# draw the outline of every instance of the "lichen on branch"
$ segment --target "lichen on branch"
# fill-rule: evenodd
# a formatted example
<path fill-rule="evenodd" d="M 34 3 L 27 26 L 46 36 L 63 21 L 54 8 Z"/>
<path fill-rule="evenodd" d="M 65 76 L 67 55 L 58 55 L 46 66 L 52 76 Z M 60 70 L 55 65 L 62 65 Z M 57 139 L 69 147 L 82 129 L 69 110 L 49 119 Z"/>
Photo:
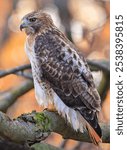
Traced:
<path fill-rule="evenodd" d="M 66 139 L 70 139 L 87 142 L 91 142 L 91 141 L 87 133 L 83 133 L 74 131 L 70 124 L 65 121 L 57 112 L 51 112 L 46 110 L 40 113 L 34 112 L 28 114 L 24 114 L 17 118 L 18 119 L 11 120 L 8 116 L 1 112 L 0 113 L 0 136 L 1 136 L 15 142 L 22 143 L 28 142 L 29 143 L 35 143 L 40 141 L 43 140 L 49 136 L 51 132 L 55 132 L 62 135 L 62 137 Z M 109 125 L 105 124 L 101 124 L 103 135 L 102 139 L 104 143 L 109 143 L 110 141 L 109 129 Z"/>

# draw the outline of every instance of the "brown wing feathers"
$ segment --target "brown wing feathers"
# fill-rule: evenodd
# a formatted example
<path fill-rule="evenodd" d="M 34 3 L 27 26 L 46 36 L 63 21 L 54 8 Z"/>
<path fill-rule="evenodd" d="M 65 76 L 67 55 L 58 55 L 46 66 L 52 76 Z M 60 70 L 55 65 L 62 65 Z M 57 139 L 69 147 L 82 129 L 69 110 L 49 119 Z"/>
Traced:
<path fill-rule="evenodd" d="M 79 55 L 77 50 L 73 44 L 66 38 L 64 34 L 59 31 L 53 24 L 47 24 L 51 26 L 47 27 L 45 23 L 45 26 L 46 32 L 43 27 L 40 26 L 40 31 L 39 29 L 37 30 L 41 32 L 36 36 L 34 49 L 37 60 L 37 62 L 42 70 L 43 72 L 43 78 L 45 78 L 50 84 L 53 89 L 65 104 L 69 107 L 74 109 L 79 112 L 87 123 L 86 126 L 87 129 L 91 138 L 95 144 L 99 143 L 101 140 L 101 136 L 102 136 L 100 127 L 98 123 L 97 114 L 100 109 L 100 98 L 94 84 L 92 76 L 90 71 L 85 60 L 83 61 L 83 60 Z M 41 20 L 44 27 L 45 20 L 42 20 L 46 17 L 42 17 Z M 48 21 L 48 17 L 47 20 L 45 21 Z M 46 14 L 41 14 L 44 15 Z"/>

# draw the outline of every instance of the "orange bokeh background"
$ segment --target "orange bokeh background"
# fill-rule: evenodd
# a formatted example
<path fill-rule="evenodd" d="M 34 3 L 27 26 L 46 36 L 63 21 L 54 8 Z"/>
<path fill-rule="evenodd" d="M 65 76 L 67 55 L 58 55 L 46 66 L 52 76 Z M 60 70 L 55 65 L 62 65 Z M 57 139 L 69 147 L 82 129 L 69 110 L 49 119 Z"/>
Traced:
<path fill-rule="evenodd" d="M 91 2 L 91 3 L 87 0 L 77 0 L 79 1 L 68 0 L 67 7 L 72 20 L 73 20 L 72 26 L 77 24 L 82 25 L 77 30 L 81 28 L 82 34 L 76 39 L 76 35 L 80 34 L 80 31 L 79 33 L 72 31 L 72 38 L 77 47 L 84 53 L 87 58 L 92 59 L 100 59 L 109 60 L 109 55 L 110 53 L 109 48 L 110 42 L 109 44 L 110 38 L 110 5 L 109 1 L 103 2 L 103 3 L 95 1 Z M 0 35 L 1 35 L 0 40 L 0 70 L 3 70 L 26 64 L 30 63 L 29 62 L 24 50 L 25 37 L 26 37 L 24 33 L 19 31 L 18 27 L 20 22 L 21 17 L 25 14 L 35 9 L 39 9 L 38 3 L 34 0 L 28 0 L 26 5 L 24 0 L 17 0 L 15 8 L 14 5 L 15 1 L 11 0 L 1 0 L 0 3 Z M 23 113 L 30 112 L 33 110 L 42 111 L 43 108 L 36 103 L 34 92 L 34 88 L 22 96 L 17 99 L 14 104 L 9 107 L 6 113 L 12 118 L 15 118 Z M 9 75 L 0 79 L 0 93 L 1 93 L 10 89 L 17 86 L 22 83 L 25 79 L 16 75 Z M 100 114 L 100 120 L 104 122 L 108 123 L 110 119 L 110 92 L 108 91 L 102 107 L 102 110 Z M 57 8 L 58 9 L 53 0 L 40 0 L 42 8 L 47 11 L 48 10 L 51 14 L 53 9 Z M 46 142 L 56 146 L 60 146 L 63 141 L 62 137 L 57 134 L 52 134 L 46 141 Z M 70 150 L 74 148 L 78 143 L 78 141 L 68 140 L 65 149 Z M 97 149 L 91 144 L 85 144 L 80 148 L 83 150 L 87 149 L 92 150 Z M 109 144 L 103 144 L 102 147 L 103 150 L 109 150 Z M 92 14 L 92 18 L 90 11 L 97 12 Z M 86 10 L 83 10 L 87 8 L 87 14 L 83 15 L 86 11 Z M 61 23 L 60 21 L 60 28 L 62 31 Z M 58 12 L 57 17 L 61 18 L 60 17 Z M 51 8 L 49 7 L 51 4 Z"/>

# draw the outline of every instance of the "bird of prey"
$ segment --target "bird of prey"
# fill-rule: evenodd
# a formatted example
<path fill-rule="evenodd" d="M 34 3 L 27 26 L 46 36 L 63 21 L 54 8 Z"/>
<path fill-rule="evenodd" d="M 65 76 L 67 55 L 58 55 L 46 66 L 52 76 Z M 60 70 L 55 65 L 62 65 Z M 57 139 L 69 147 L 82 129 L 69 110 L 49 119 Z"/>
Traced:
<path fill-rule="evenodd" d="M 61 114 L 71 124 L 74 130 L 83 132 L 88 131 L 89 134 L 93 142 L 98 145 L 101 141 L 101 135 L 102 137 L 101 129 L 98 123 L 98 113 L 101 109 L 100 102 L 101 102 L 100 97 L 96 89 L 91 72 L 84 57 L 80 54 L 78 50 L 72 42 L 55 26 L 51 17 L 46 13 L 41 10 L 35 11 L 28 14 L 23 17 L 20 27 L 20 30 L 24 29 L 27 36 L 25 47 L 26 52 L 29 58 L 31 64 L 34 83 L 35 91 L 35 95 L 38 103 L 47 108 L 49 104 L 53 104 L 60 115 Z"/>

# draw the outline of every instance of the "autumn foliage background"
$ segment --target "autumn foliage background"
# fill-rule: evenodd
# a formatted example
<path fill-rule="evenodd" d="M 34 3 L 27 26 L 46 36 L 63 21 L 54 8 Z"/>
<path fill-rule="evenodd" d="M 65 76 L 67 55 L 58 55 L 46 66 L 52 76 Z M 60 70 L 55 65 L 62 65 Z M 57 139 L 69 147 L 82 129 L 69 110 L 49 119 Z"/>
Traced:
<path fill-rule="evenodd" d="M 0 65 L 0 70 L 4 70 L 25 64 L 28 64 L 29 62 L 24 50 L 25 34 L 19 31 L 19 26 L 21 18 L 26 14 L 34 10 L 38 9 L 42 9 L 52 15 L 53 18 L 56 25 L 61 30 L 67 35 L 84 54 L 88 59 L 100 59 L 109 60 L 110 46 L 109 39 L 110 41 L 110 2 L 101 0 L 58 0 L 1 0 L 0 3 Z M 34 92 L 34 88 L 19 98 L 8 108 L 6 112 L 11 118 L 15 118 L 23 113 L 30 112 L 33 110 L 42 111 L 43 108 L 38 105 L 35 99 Z M 64 149 L 69 150 L 76 149 L 75 147 L 80 144 L 79 149 L 77 146 L 77 150 L 94 150 L 97 148 L 91 144 L 87 143 L 83 144 L 76 141 L 68 140 L 66 142 L 62 139 L 60 135 L 54 133 L 47 138 L 46 142 L 56 146 L 60 146 L 64 143 L 65 144 Z M 16 75 L 9 75 L 0 79 L 0 94 L 5 92 L 12 88 L 17 86 L 25 80 L 24 78 Z M 108 90 L 102 106 L 102 109 L 99 117 L 101 121 L 108 123 L 110 119 L 109 114 L 109 108 L 110 94 Z M 109 144 L 103 144 L 103 150 L 109 150 Z M 100 71 L 95 78 L 99 78 L 102 76 Z"/>

